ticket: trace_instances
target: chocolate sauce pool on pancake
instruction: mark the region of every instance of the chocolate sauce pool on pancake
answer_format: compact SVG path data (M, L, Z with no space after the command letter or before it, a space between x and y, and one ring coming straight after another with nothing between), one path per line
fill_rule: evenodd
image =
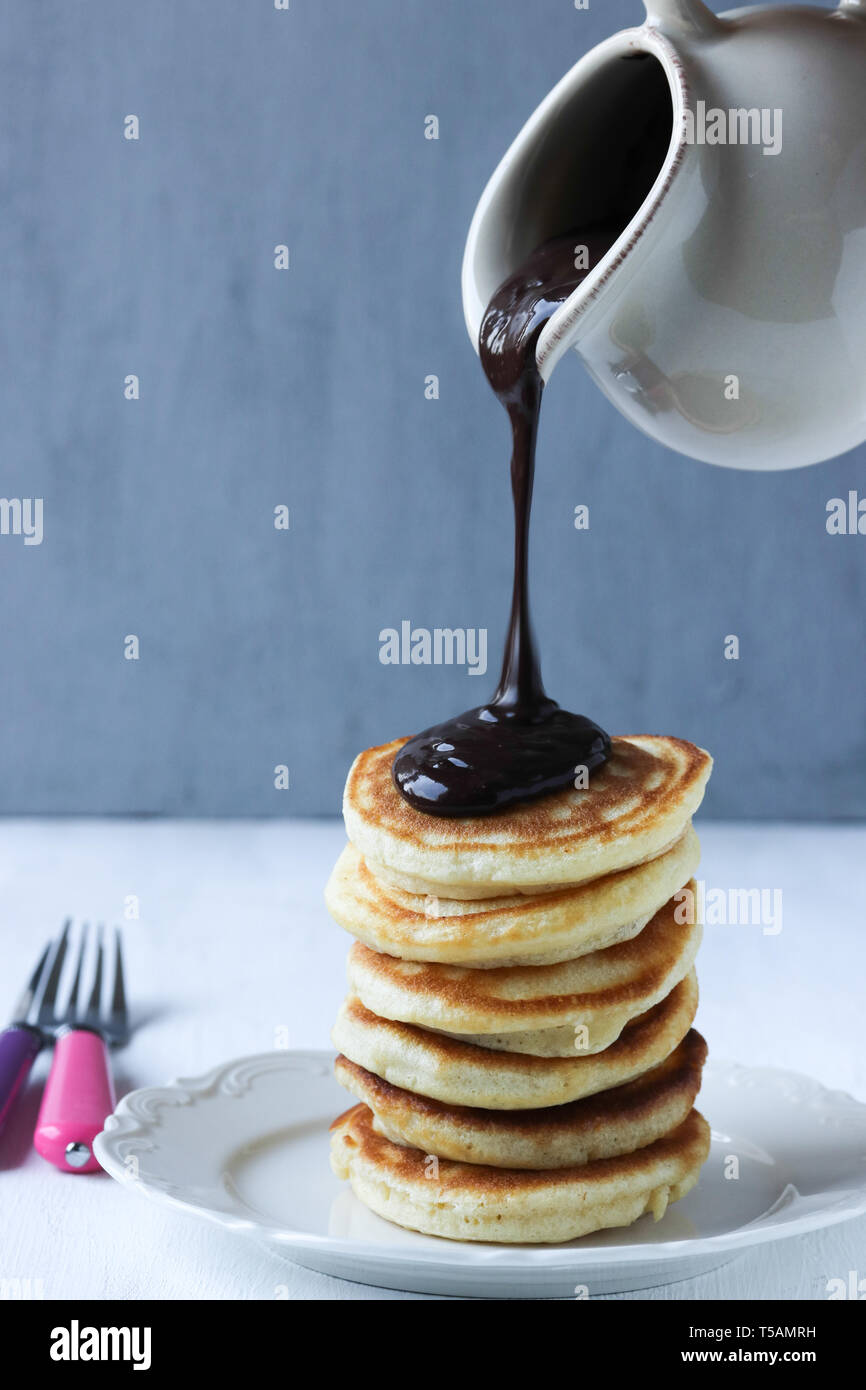
M512 607L499 685L491 701L421 733L404 745L393 762L393 779L402 794L416 810L444 817L481 816L571 785L579 765L591 771L606 761L610 753L610 737L591 719L562 710L544 691L529 606L528 587L528 544L536 442L543 385L536 363L535 346L543 326L603 256L622 229L616 224L547 240L500 286L488 305L479 333L480 358L490 385L509 414L513 442L511 472L515 522L514 577ZM577 246L587 247L589 265L578 270L575 265Z

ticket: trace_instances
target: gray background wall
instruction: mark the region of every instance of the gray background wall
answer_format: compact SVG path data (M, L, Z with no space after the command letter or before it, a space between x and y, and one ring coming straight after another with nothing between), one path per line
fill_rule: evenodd
M266 0L43 0L4 6L0 55L0 353L0 495L44 497L44 544L0 536L0 809L4 812L147 812L189 815L333 813L353 753L480 701L495 683L511 561L506 429L463 329L459 290L461 248L474 204L493 166L536 102L590 44L642 18L638 0L594 0L588 13L563 0L293 0L286 14ZM717 470L668 453L630 430L570 359L560 367L547 394L534 523L534 590L548 689L618 732L669 731L704 743L718 758L707 809L720 816L849 817L866 813L865 540L825 534L826 500L866 484L865 451L795 474L756 475ZM489 627L492 669L483 681L452 668L382 667L377 634L407 617L417 626ZM591 505L591 531L574 532L573 507ZM740 662L722 659L725 634L741 636ZM274 271L274 244L291 246L291 270ZM291 531L273 530L274 505L291 507ZM141 376L141 400L124 400L125 374ZM275 764L290 765L290 791L273 789ZM126 114L140 116L140 141L122 138ZM123 638L139 635L141 660L124 660ZM424 400L426 374L441 377L440 400ZM439 142L423 139L426 114L440 117Z

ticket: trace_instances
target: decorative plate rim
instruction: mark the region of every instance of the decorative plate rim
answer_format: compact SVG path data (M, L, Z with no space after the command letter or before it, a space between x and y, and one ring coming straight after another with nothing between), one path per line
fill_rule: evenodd
M802 1105L863 1129L864 1153L861 1186L825 1192L828 1201L784 1219L789 1206L782 1198L756 1220L730 1231L690 1239L645 1244L584 1247L568 1243L560 1247L488 1246L480 1243L440 1241L433 1237L407 1249L295 1230L269 1220L218 1210L179 1184L131 1176L124 1162L133 1152L155 1152L159 1146L153 1137L160 1111L205 1102L217 1096L237 1098L249 1093L256 1079L269 1072L292 1070L330 1076L334 1052L313 1049L272 1051L236 1058L193 1077L179 1077L161 1086L143 1087L124 1095L93 1144L97 1159L111 1177L156 1202L204 1218L225 1229L289 1248L325 1251L371 1265L418 1264L453 1264L458 1256L471 1264L524 1267L571 1268L577 1263L602 1265L684 1261L709 1255L731 1253L758 1244L804 1234L866 1214L866 1105L845 1091L829 1089L815 1079L783 1068L757 1067L713 1057L707 1061L706 1074L733 1087L774 1089L788 1105ZM822 1196L811 1193L812 1204Z

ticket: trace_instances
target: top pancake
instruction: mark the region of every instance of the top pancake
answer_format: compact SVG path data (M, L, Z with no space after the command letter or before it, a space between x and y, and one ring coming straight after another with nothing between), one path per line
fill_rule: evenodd
M637 736L613 739L612 758L591 776L588 790L568 789L486 817L443 819L417 811L401 796L391 778L391 764L404 739L364 751L353 763L346 785L343 808L348 836L364 858L398 875L410 875L418 890L455 898L461 887L492 897L518 889L580 883L654 859L680 837L703 798L713 761L705 751L688 742L667 737Z

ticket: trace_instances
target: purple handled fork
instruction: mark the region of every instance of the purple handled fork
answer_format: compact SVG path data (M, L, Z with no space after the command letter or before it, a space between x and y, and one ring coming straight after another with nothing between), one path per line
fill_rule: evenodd
M48 980L47 962L52 950L52 943L48 942L35 969L13 1011L13 1022L0 1033L0 1132L5 1124L15 1099L25 1082L36 1057L46 1041L45 1035L37 1023L37 1016ZM68 921L64 930L68 929Z

